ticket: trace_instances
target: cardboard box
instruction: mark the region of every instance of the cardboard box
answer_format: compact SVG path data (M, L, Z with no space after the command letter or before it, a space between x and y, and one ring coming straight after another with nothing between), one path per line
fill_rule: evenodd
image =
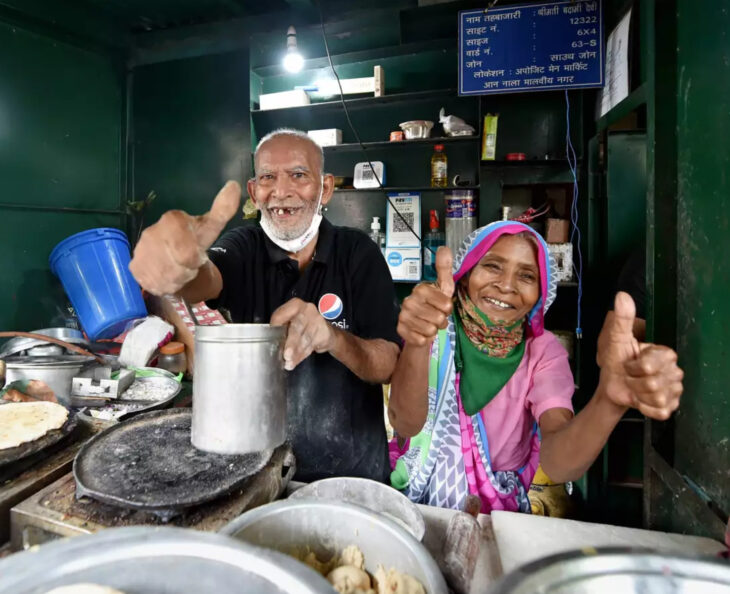
M339 129L333 128L329 129L311 130L307 131L308 136L318 144L323 147L328 146L332 146L342 144L342 131Z
M310 105L310 98L304 90L298 89L296 90L265 94L259 96L260 110L268 110L306 105Z
M570 221L563 219L558 219L548 218L546 222L546 239L547 243L556 244L567 243L569 239Z

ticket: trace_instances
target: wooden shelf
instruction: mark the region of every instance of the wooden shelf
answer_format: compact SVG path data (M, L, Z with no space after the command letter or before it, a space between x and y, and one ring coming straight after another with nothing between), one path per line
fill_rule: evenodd
M504 167L561 167L570 168L567 159L527 159L525 160L481 160L479 164L483 167L493 167L497 168ZM577 163L580 165L582 159L578 159Z
M336 188L334 193L375 192L443 192L457 190L474 190L479 188L478 184L468 186L449 186L445 188L436 188L428 186L414 187L387 187L365 188L355 189L357 188Z
M347 106L352 109L367 108L402 102L424 101L435 100L445 97L458 97L456 89L439 89L434 90L400 93L378 97L369 97L350 99L346 99ZM254 116L262 114L274 114L287 111L296 110L305 110L312 109L323 110L342 107L342 100L338 100L311 103L306 105L281 108L268 110L252 109L250 113Z
M474 142L478 141L482 138L476 134L471 136L435 137L397 141L371 141L361 143L366 148L401 148L409 146L436 144L444 144L470 142ZM322 147L325 153L351 151L361 150L361 145L358 143L346 143Z

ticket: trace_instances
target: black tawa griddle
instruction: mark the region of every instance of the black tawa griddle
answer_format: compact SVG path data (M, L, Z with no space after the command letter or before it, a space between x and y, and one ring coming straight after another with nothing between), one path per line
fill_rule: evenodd
M271 456L272 450L242 455L227 455L204 452L193 447L191 443L192 410L187 408L148 412L107 429L89 440L77 453L73 466L77 498L86 496L105 503L125 508L148 511L168 520L186 509L221 497L231 492L264 467Z
M73 433L77 426L77 420L75 411L69 410L68 418L59 429L49 431L39 438L12 448L0 449L0 483L11 478L31 465L38 461L38 456L45 456L64 444L68 437Z

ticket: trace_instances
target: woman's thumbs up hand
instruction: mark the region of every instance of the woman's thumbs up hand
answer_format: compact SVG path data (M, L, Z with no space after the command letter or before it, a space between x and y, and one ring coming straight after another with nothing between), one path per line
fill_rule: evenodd
M399 334L408 345L421 347L430 346L439 329L446 328L453 306L452 299L455 288L452 272L452 264L453 258L450 248L442 247L437 252L436 259L437 283L422 283L416 286L410 296L404 300L399 317L397 329Z
M677 366L677 353L668 347L659 345L640 343L633 336L633 325L635 317L635 304L628 294L619 292L616 297L614 310L608 313L598 340L597 362L601 369L599 390L614 403L620 406L635 408L647 416L659 420L666 420L678 406L683 389L682 383L683 371Z

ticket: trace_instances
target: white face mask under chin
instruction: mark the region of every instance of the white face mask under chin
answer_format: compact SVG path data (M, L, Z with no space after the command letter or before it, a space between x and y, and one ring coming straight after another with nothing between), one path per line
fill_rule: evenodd
M320 190L317 205L310 224L306 231L301 235L298 238L287 240L277 238L269 220L263 216L261 217L260 224L264 232L270 240L283 250L289 253L298 253L311 242L317 233L323 217L321 213L321 203L323 195L324 179L322 176Z

